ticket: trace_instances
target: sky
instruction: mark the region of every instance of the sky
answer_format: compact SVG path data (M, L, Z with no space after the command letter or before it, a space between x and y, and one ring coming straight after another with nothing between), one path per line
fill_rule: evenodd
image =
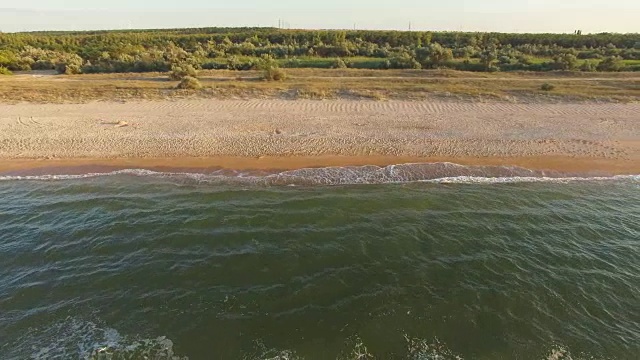
M586 33L609 32L640 33L640 0L495 0L491 1L469 0L296 0L108 0L101 1L83 0L0 0L0 31L7 32L45 30L86 30L152 28L260 26L278 26L280 20L285 27L311 29L379 29L453 31L542 32L571 33L579 29Z

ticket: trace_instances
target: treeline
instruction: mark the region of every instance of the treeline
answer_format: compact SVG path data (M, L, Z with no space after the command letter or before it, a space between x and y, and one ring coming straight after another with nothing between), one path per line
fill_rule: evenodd
M603 71L640 71L640 34L615 34L607 33L587 35L569 34L521 34L442 32L362 31L319 31L285 30L270 28L204 28L200 29L140 30L70 32L0 33L0 68L13 71L32 70L56 70L61 73L136 72L168 71L177 64L183 66L187 64L195 68L244 70L254 68L261 58L277 59L284 67L302 67L319 63L304 59L330 59L330 67L407 68L449 68L471 71L503 71L524 70L537 71L560 70ZM373 61L351 61L356 58L369 58Z

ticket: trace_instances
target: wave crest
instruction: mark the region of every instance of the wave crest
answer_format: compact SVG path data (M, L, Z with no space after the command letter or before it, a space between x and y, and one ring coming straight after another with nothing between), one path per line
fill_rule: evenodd
M440 163L422 163L391 165L382 167L370 165L362 166L307 168L277 172L218 170L206 173L188 172L162 172L143 169L128 169L80 174L16 175L0 176L0 181L17 181L21 180L46 181L74 180L110 176L130 176L164 178L191 181L199 183L232 183L263 185L343 185L423 182L438 183L510 183L533 182L555 182L560 183L580 181L599 181L622 180L640 181L640 175L628 175L606 176L590 174L576 174L553 171L532 170L520 167L502 166L468 166L445 162Z

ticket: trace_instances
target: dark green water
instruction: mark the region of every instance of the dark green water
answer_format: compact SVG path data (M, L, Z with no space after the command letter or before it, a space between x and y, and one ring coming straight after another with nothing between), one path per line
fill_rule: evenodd
M122 175L48 181L8 179L0 180L0 359L67 359L114 355L137 359L144 353L161 358L167 354L194 359L369 359L521 359L586 358L637 359L640 352L640 182L637 178L568 182L475 183L425 183L295 187L254 185L243 182L201 182L194 178Z

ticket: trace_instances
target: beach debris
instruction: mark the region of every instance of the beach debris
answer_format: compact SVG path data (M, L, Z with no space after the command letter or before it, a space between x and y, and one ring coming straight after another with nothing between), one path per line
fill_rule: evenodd
M112 125L117 128L126 127L133 125L126 121L122 121L122 120L120 121L112 121L114 122L102 121L101 124L104 125Z
M282 130L278 129L275 129L274 133L277 135L281 135L282 134Z

